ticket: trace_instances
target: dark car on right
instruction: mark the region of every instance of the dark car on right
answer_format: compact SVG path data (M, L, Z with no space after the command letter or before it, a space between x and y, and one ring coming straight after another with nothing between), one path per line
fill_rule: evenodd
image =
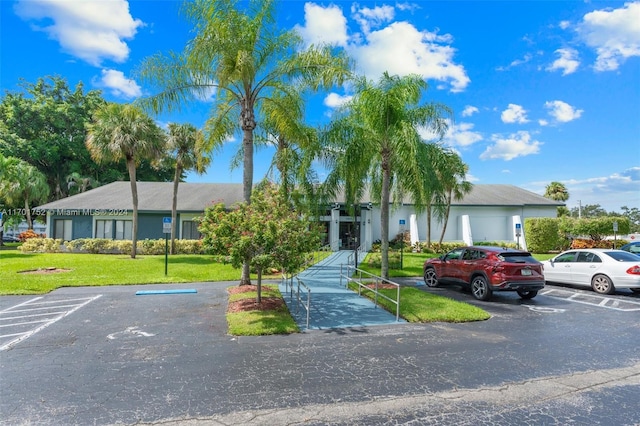
M620 247L620 250L622 250L635 254L640 255L640 241L634 241L636 242L631 242L624 245Z
M490 299L494 291L516 291L521 298L530 299L536 296L539 290L543 289L545 284L542 264L538 261L527 251L491 246L468 246L455 249L437 258L428 259L423 266L423 275L426 286L434 287L442 283L456 284L469 287L473 295L476 299L485 301Z

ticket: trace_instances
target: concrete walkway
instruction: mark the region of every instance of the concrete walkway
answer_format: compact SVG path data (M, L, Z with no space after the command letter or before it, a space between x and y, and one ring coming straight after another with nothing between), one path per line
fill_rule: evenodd
M375 305L372 301L352 291L345 288L345 280L340 281L340 271L341 265L346 264L353 251L338 251L299 274L298 278L311 290L309 329L320 329L347 328L393 324L397 323L395 316L384 309ZM301 329L306 329L306 310L303 306L298 307L296 297L286 292L285 286L281 283L280 288L289 309ZM294 288L297 288L297 283L294 278ZM306 301L306 292L302 298ZM405 322L401 318L399 322Z

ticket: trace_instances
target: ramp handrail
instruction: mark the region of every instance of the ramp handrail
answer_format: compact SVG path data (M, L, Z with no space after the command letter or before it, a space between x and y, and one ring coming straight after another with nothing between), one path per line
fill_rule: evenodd
M350 282L355 283L358 287L358 294L362 296L362 290L363 288L374 293L374 301L376 308L378 305L378 296L396 305L396 321L399 321L400 285L394 282L372 274L357 268L349 264L341 264L340 281L340 286L344 277L346 280L345 288ZM396 300L394 300L379 291L379 284L390 284L396 287ZM364 274L366 278L362 279ZM372 283L374 287L370 287Z
M289 294L290 300L293 304L295 293L296 309L296 314L298 314L301 305L306 311L306 328L309 329L310 317L311 293L311 289L303 282L296 276L297 286L298 287L294 288L293 281L294 275L287 279L283 274L283 279L285 286L286 292ZM301 286L306 290L306 300L303 300L303 296L301 294Z

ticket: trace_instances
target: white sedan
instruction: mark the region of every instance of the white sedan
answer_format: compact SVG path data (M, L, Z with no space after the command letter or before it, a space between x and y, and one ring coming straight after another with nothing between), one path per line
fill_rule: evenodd
M635 293L640 292L640 256L622 250L604 249L574 249L562 253L549 260L543 262L545 281L584 286L590 286L595 292L603 294L612 294L616 288L629 288Z

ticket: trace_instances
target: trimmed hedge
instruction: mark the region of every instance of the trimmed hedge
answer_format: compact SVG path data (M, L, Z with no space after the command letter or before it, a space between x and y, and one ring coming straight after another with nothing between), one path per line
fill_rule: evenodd
M90 239L80 239L64 242L60 239L44 238L29 238L19 247L22 252L39 252L43 253L70 252L98 254L127 254L131 252L132 240ZM165 253L165 239L152 240L146 239L137 241L137 253L145 255L157 255ZM205 254L201 240L188 240L176 239L176 254Z

